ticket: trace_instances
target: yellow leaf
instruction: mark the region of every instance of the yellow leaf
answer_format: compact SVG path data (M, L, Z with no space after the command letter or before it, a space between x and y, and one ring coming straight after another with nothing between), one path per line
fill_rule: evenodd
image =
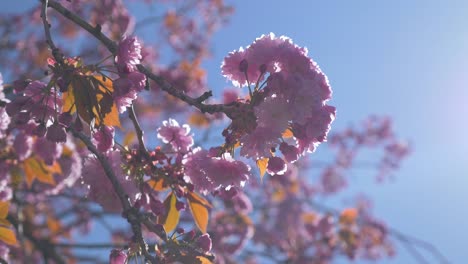
M16 240L16 236L14 232L11 229L3 227L0 227L0 240L9 245L16 245L17 241Z
M114 101L110 113L107 113L104 117L103 124L107 126L116 126L120 127L119 113L116 105ZM101 85L99 86L99 90L104 93L107 92L112 92L114 91L113 86L113 82L111 79L107 78L104 79L104 77L99 75L93 76L95 78L94 79L98 80ZM100 103L103 98L103 95L98 93L97 98ZM95 107L93 110L95 114L98 114L98 111ZM100 125L99 120L96 120L96 125Z
M63 146L62 155L62 156L67 157L71 157L73 155L73 151L68 147L67 146Z
M311 212L306 212L302 214L302 219L304 223L309 224L314 224L317 219L317 215L315 213Z
M72 113L76 112L75 99L73 93L73 85L70 84L68 87L67 92L64 92L62 95L62 100L63 104L62 108L62 112L65 112L70 111L70 113Z
M151 179L147 181L147 183L153 190L158 191L162 191L169 188L167 185L165 185L164 179L155 180Z
M10 182L13 188L16 189L18 188L23 181L23 173L20 167L18 166L14 166L10 171Z
M286 198L286 193L283 189L279 189L279 190L274 191L271 197L272 201L278 203L282 201Z
M4 219L0 219L0 226L10 227L11 225L11 224L8 220Z
M209 125L210 123L208 118L202 113L198 112L195 112L189 116L188 123L193 126L204 127L210 126Z
M59 232L61 230L62 226L62 224L56 219L50 217L48 218L47 219L47 224L48 230L49 230L51 234L55 234Z
M7 217L8 213L9 206L9 202L4 202L0 201L0 219L5 219Z
M111 79L105 78L101 75L87 76L75 75L67 91L63 93L62 97L63 103L62 111L71 111L72 114L77 111L79 115L85 122L89 123L94 119L97 126L101 125L114 126L120 127L119 113L115 101L110 105L104 104L104 100L110 100L113 92L113 83ZM110 110L104 107L104 106L111 106Z
M195 193L191 192L189 192L187 197L192 215L198 228L199 228L202 233L206 233L209 217L209 213L207 207L211 207L211 205L206 200Z
M133 131L127 133L126 134L123 140L123 144L124 146L128 146L131 143L136 139L136 133Z
M208 259L202 256L197 256L197 260L198 262L196 263L203 264L212 264L212 262Z
M292 130L288 128L283 132L282 137L285 138L290 138L294 136Z
M177 210L176 205L177 200L176 196L173 192L165 199L164 203L166 210L166 214L162 217L158 218L158 223L164 224L163 225L166 232L169 232L175 229L179 221L180 215L179 211Z
M23 169L26 177L26 181L29 187L31 186L32 182L36 179L41 182L53 185L55 185L55 181L53 177L53 173L62 173L60 165L56 162L50 166L46 165L43 160L35 157L31 157L23 161Z
M346 209L345 209L341 212L339 220L341 224L348 225L354 224L357 219L358 215L358 211L354 208L348 208Z
M270 158L262 158L264 159L260 159L256 161L258 167L260 172L260 176L262 180L263 178L263 177L266 171L267 166L269 159Z

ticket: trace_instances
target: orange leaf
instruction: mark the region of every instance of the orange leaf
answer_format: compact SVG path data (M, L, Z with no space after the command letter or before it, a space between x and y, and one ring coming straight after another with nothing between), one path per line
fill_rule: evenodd
M202 197L198 194L194 192L190 192L188 193L189 197L188 198L207 207L212 208L212 206L206 199Z
M87 76L75 75L67 91L63 93L62 99L63 101L63 111L71 111L72 114L77 111L79 115L85 122L90 123L94 120L96 125L98 126L102 124L109 126L120 126L119 114L116 104L112 101L113 83L111 79L99 75L91 76Z
M269 159L270 158L262 158L264 159L260 159L256 161L256 163L259 169L260 173L260 176L262 180L263 178L263 177L266 171L267 166Z
M123 140L123 144L124 146L128 146L131 143L136 139L136 133L133 131L126 133L124 138Z
M4 202L0 201L0 219L5 219L7 216L9 207L9 203L8 202Z
M67 92L64 92L62 95L62 100L63 104L62 108L62 112L65 112L70 111L70 113L72 113L76 112L76 108L74 104L75 102L75 100L73 90L73 85L70 84L68 87Z
M201 256L197 256L197 264L212 264L212 262L208 259L204 257Z
M147 181L147 183L153 190L158 191L162 191L166 189L168 189L168 187L169 186L165 185L164 179L155 180L151 179Z
M210 123L208 118L203 114L199 112L195 112L189 116L188 123L191 125L201 127L205 127L209 126Z
M158 223L163 224L164 228L166 232L169 232L175 229L179 221L180 215L179 211L177 210L176 205L177 199L175 193L172 192L165 200L164 203L166 209L166 213L163 217L159 217L158 219Z
M339 220L341 224L350 225L354 223L357 219L358 215L358 211L354 208L348 208L346 209L345 209L341 212Z
M0 227L0 240L9 245L16 245L17 242L15 233L11 229L3 227Z
M53 173L62 173L60 165L56 162L50 166L46 165L43 160L35 157L30 157L23 162L23 169L26 177L26 181L29 187L30 187L34 179L36 179L41 182L53 185L55 185L55 181L53 177Z
M294 136L292 130L288 128L288 129L285 130L282 135L283 138L290 138Z
M0 219L0 226L9 227L11 226L11 224L8 220L4 219Z
M206 233L209 217L209 213L207 207L211 207L211 206L206 200L195 193L191 192L189 192L189 194L187 198L188 200L190 209L193 217L197 226L200 230L202 233Z
M283 201L286 197L286 193L283 189L279 189L274 192L273 193L271 197L271 198L273 202L278 202L276 203Z
M315 213L311 212L306 212L302 214L302 221L305 223L309 224L313 224L317 219L317 215Z
M99 90L103 93L97 94L97 98L100 103L104 98L103 94L106 94L106 92L112 92L114 91L113 87L113 83L111 79L107 78L104 79L104 77L99 75L95 75L97 76L92 76L102 85L99 85ZM110 113L104 114L104 118L102 123L107 126L116 126L120 127L119 113L116 105L114 101L112 107ZM93 109L93 110L95 114L98 114L97 109ZM100 125L100 122L96 122L97 125ZM101 120L96 120L99 121Z

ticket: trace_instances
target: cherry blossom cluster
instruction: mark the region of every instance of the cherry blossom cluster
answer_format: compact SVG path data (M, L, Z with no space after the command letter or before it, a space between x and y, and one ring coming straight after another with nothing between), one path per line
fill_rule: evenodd
M277 37L273 34L261 36L245 49L232 52L225 58L222 67L222 73L237 86L248 86L250 97L240 104L237 110L229 113L233 123L225 131L226 144L232 146L236 144L241 144L241 155L256 160L268 158L268 171L273 174L281 174L286 171L287 163L293 163L301 156L308 152L313 152L320 143L325 141L331 123L334 119L336 112L335 108L326 104L331 97L332 92L326 77L315 62L307 56L307 49L296 46L288 37ZM277 158L277 150L282 153L282 158Z

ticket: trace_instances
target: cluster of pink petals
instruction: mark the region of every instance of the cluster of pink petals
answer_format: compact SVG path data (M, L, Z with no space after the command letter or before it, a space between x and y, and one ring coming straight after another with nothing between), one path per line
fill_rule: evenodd
M142 91L145 87L146 83L146 76L138 71L134 71L127 74L121 74L120 78L114 80L114 92L113 97L115 102L120 113L123 113L127 107L131 106L132 102L137 98L138 93Z
M31 119L41 124L35 131L34 134L39 137L44 137L53 142L66 142L66 137L65 124L58 122L60 121L56 118L62 106L61 98L55 88L49 87L45 83L38 81L33 81L26 86L22 95L18 95L14 100L8 103L5 109L8 115L12 118L16 125L26 125Z
M105 211L110 212L121 212L122 208L119 198L105 172L100 162L95 157L89 157L84 163L82 174L84 184L87 185L89 191L87 197L91 200L102 206ZM126 194L133 200L134 200L138 192L138 190L133 182L124 175L121 165L122 165L121 155L120 151L117 150L106 153L107 158L117 178Z
M165 143L169 143L175 151L179 151L185 153L187 153L193 145L194 143L193 137L190 133L190 129L189 125L185 124L181 126L179 124L176 120L172 119L168 119L170 120L163 121L163 125L157 130L158 134L157 137Z
M197 190L204 193L211 192L222 187L225 188L235 186L243 186L244 184L249 178L251 176L250 167L243 162L234 160L229 153L224 153L221 157L217 157L215 151L209 151L196 149L193 153L188 155L184 161L184 164L186 179L194 185Z
M113 96L119 111L121 113L125 111L127 107L131 105L133 101L137 98L137 94L143 90L146 84L146 76L143 74L137 71L137 65L141 63L142 56L141 53L142 48L140 43L136 37L131 37L125 36L119 43L115 61L120 77L114 81L114 94Z
M141 52L141 45L136 37L132 37L126 36L119 43L117 53L115 59L116 64L118 68L119 72L124 72L128 73L136 70L136 65L140 64L140 60L142 59Z
M325 141L332 122L335 116L336 108L325 104L331 97L332 92L327 78L321 71L317 64L307 56L308 49L296 46L288 37L276 37L272 33L261 37L245 49L232 52L225 58L221 67L223 75L233 82L237 86L255 85L257 100L253 106L257 125L255 129L241 138L241 155L256 159L273 157L272 150L279 148L286 162L293 162L307 152L313 152L318 144ZM281 136L287 129L291 129L294 137L285 143ZM271 167L276 166L275 172L281 167L277 160ZM266 79L264 87L260 84Z
M108 126L103 126L99 128L99 130L94 133L92 141L96 146L98 150L102 152L106 152L110 150L114 145L115 128Z

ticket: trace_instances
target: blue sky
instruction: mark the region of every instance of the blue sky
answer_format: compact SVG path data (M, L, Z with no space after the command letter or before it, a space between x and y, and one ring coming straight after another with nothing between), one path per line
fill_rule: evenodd
M229 24L215 35L213 44L213 58L206 63L210 87L226 87L230 85L219 75L221 59L230 51L249 44L257 37L270 32L291 37L297 45L309 47L309 54L329 77L334 93L331 104L337 107L339 113L332 129L341 129L353 122L358 122L370 114L388 115L392 117L398 135L411 141L413 148L412 154L397 173L395 182L376 186L371 179L361 179L353 176L353 190L364 191L372 196L376 215L384 219L394 228L433 243L454 263L463 263L468 255L465 248L468 231L468 193L468 123L465 119L468 115L468 22L468 2L464 1L401 0L387 1L317 1L304 0L300 1L246 1L235 2L236 11ZM401 248L396 258L382 263L417 263ZM5 10L16 10L20 7L4 3L1 7Z

